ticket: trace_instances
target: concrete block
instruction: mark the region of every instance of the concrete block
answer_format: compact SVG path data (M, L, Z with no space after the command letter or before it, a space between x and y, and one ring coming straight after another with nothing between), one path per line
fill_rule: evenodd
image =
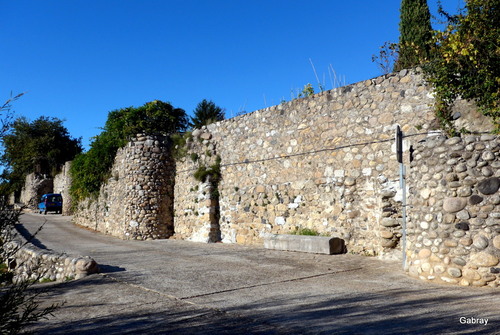
M344 240L336 237L313 236L299 235L288 235L270 234L264 238L264 247L268 249L313 253L324 254L339 254L344 253L345 248L345 244Z

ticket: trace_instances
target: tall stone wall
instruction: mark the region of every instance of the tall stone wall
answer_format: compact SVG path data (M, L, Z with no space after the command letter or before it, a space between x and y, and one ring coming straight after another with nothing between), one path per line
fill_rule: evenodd
M191 154L204 155L207 148L216 147L221 160L220 171L222 178L218 186L220 216L219 227L222 242L249 244L261 244L264 234L275 233L282 234L292 232L298 228L311 228L321 233L340 237L346 240L349 251L371 254L390 253L399 246L401 233L400 220L401 193L398 189L398 166L395 155L394 140L395 125L399 124L406 133L416 133L428 130L435 119L431 107L433 99L419 74L406 71L396 73L296 100L211 125L202 130L208 134L200 142L202 148L192 148ZM200 164L184 162L177 171L175 193L176 209L175 228L189 220L193 234L206 226L206 221L182 211L193 207L193 198L201 188L192 176ZM406 142L405 151L410 147Z
M471 135L463 138L453 138L447 139L443 136L431 137L415 146L414 159L411 165L409 180L411 185L409 199L411 220L408 225L408 263L407 270L411 276L428 281L478 286L488 285L494 287L500 286L500 191L500 138L492 135L475 136Z
M110 177L106 184L102 186L98 199L88 199L79 203L74 216L75 223L98 231L125 239L136 239L141 240L167 238L173 234L173 191L175 167L171 155L170 144L162 137L146 136L140 134L117 153Z
M40 199L42 195L47 193L51 193L53 189L53 179L37 173L32 173L26 176L25 183L21 191L20 198L20 203L30 208L34 209L38 208L38 204Z
M69 215L73 214L71 213L72 203L70 194L71 180L70 169L71 165L71 161L65 163L61 170L61 172L54 177L53 184L53 192L61 194L63 199L63 203L62 214L65 215Z
M171 145L163 139L139 135L117 154L111 177L102 188L98 198L79 203L75 223L125 239L149 239L173 237L192 241L252 244L261 245L266 234L288 234L304 227L344 239L349 252L402 258L402 191L399 186L399 165L396 160L394 134L397 123L404 132L404 160L409 172L407 191L410 196L408 232L407 264L410 275L427 280L468 285L498 285L499 240L498 235L500 175L498 171L499 139L488 135L448 139L431 130L438 126L432 107L434 101L432 92L417 72L402 71L288 102L204 127L193 132L183 147L176 148L176 159L172 155ZM458 102L453 113L456 125L475 131L489 131L493 127L475 112L470 104Z
M175 195L175 222L174 226L176 238L199 242L221 242L220 227L219 223L220 219L219 193L217 182L210 173L218 169L218 157L216 143L212 141L212 134L204 127L200 130L194 130L191 136L187 138L184 157L180 157L176 162Z

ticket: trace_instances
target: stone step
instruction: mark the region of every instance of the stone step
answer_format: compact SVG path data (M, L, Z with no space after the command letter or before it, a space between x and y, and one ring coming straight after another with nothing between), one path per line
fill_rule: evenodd
M264 238L264 247L268 249L313 253L322 254L340 254L345 252L345 244L344 240L336 237L317 236L276 234L270 234Z

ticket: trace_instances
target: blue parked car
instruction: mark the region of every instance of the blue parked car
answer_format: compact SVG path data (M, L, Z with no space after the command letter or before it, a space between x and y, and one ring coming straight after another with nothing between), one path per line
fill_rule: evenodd
M40 215L42 213L46 214L50 211L58 213L62 213L62 206L63 202L62 195L60 194L48 193L50 194L45 194L41 197L41 201L38 206L39 211Z

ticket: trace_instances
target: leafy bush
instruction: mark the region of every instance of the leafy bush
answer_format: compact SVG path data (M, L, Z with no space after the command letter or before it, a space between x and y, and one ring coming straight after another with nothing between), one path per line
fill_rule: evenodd
M169 135L183 131L187 128L188 120L184 110L173 107L168 103L156 100L137 108L131 107L115 110L110 112L102 133L95 137L91 143L89 151L76 157L71 167L70 172L73 179L70 191L73 198L76 202L87 197L98 195L101 185L109 179L112 166L118 149L124 146L131 138L139 133Z
M209 176L210 178L210 182L215 185L218 184L221 178L221 160L220 156L216 156L216 162L212 165L209 167L203 166L199 166L197 170L194 172L193 177L198 181L202 182L206 182Z
M455 132L451 124L451 107L457 96L476 103L481 112L492 119L494 125L500 131L500 24L500 8L498 0L466 0L465 8L457 15L449 15L440 8L440 13L447 18L447 28L441 32L435 32L435 56L424 68L427 80L434 86L436 94L436 113L441 122L442 127L452 134Z

